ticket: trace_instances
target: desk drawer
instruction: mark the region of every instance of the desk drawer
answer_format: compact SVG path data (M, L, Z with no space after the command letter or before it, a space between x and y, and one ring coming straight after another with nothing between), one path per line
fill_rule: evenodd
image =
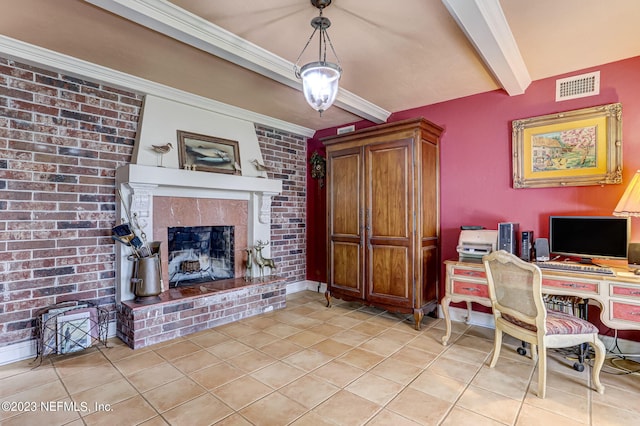
M612 301L611 304L611 312L612 320L622 320L640 324L640 305L635 304Z
M453 279L452 284L452 289L454 294L461 295L468 295L472 296L485 298L489 298L488 287L486 284L477 283L464 281L460 281Z
M458 276L476 278L486 279L486 273L484 269L481 270L460 268L458 267L454 267L453 270L453 275Z
M637 298L640 300L640 286L628 286L617 284L611 284L611 295L614 296L628 297Z
M597 282L573 280L574 279L560 279L542 278L543 292L545 287L553 288L566 289L567 291L576 292L576 295L599 295L599 283Z

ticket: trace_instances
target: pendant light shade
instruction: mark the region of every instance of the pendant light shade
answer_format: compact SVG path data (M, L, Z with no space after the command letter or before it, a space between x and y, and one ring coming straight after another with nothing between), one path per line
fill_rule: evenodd
M330 19L322 16L322 10L331 3L331 0L311 0L312 5L320 10L320 15L311 21L311 25L314 30L298 58L294 67L296 77L302 79L303 91L306 101L310 106L321 114L332 105L336 98L339 88L339 82L342 71L340 65L336 63L328 62L326 57L327 49L327 45L329 45L338 63L336 54L327 32L327 28L331 25ZM309 63L299 68L298 63L303 54L315 35L319 30L319 54L318 61Z
M306 100L311 107L321 113L332 105L336 98L339 89L340 69L335 64L322 62L315 62L304 65L300 71L300 75L303 83L303 92Z

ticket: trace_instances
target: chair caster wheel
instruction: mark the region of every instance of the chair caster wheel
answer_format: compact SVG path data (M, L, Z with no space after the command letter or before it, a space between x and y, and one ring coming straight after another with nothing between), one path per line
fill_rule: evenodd
M575 362L573 365L573 369L579 372L583 372L585 368L583 364L581 363Z
M517 353L522 356L525 356L526 354L526 349L522 347L518 347L517 349Z

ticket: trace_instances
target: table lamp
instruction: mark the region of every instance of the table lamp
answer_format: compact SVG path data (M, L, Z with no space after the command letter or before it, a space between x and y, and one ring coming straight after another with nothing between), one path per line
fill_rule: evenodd
M638 170L633 177L619 201L613 212L613 216L636 217L640 217L640 170ZM629 267L634 268L640 268L640 242L630 242L628 249L628 259Z

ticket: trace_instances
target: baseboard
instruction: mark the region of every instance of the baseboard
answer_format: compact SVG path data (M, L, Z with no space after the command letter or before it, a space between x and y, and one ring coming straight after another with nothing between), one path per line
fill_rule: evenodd
M640 362L640 342L623 339L617 339L617 349L616 346L616 339L612 336L608 336L600 335L599 337L604 343L608 353L620 353ZM464 322L468 324L495 329L495 323L492 314L473 311L471 313L471 318L467 321L468 311L464 308L449 307L449 311L451 320L457 322ZM439 318L443 317L441 304L438 306Z
M26 341L8 345L6 346L0 347L0 365L2 365L30 358L35 358L36 354L36 340L29 340L31 341Z
M481 312L471 311L470 318L468 318L468 310L464 308L450 307L449 308L449 314L452 321L459 322L464 322L468 324L490 328L495 328L494 318L492 314L485 313ZM439 318L443 318L442 306L438 304L438 312Z
M29 340L0 347L0 365L3 365L27 359L35 359L37 351L35 340ZM318 285L320 285L320 292L324 293L326 290L326 284L308 280L304 280L288 284L286 288L287 294L308 290L313 291L318 291ZM115 322L110 322L108 328L108 338L116 337L116 326Z
M35 359L37 353L36 342L35 340L28 340L30 341L25 341L0 347L0 365L3 365L27 359ZM115 322L108 323L107 338L116 337L116 326Z
M36 349L35 340L30 340L0 347L0 365L7 364L31 358L35 358L36 354ZM468 314L467 310L463 308L450 307L449 309L451 320L458 322L465 322L471 325L494 328L494 323L493 316L487 313L472 311L470 318L467 318ZM304 280L288 284L286 290L288 295L302 291L314 291L322 293L326 292L326 284L316 281ZM619 351L625 354L639 354L633 355L633 359L640 360L635 356L640 356L640 342L622 339L617 339L617 344ZM600 336L606 347L609 351L613 350L616 344L614 337L608 336ZM115 322L110 322L108 329L108 338L116 337L116 326ZM439 318L443 317L441 304L438 307Z
M290 294L308 290L323 293L326 291L326 284L318 281L305 280L299 281L287 284L287 294Z
M600 335L600 339L602 340L606 347L608 352L619 353L628 357L629 357L635 361L640 362L640 342L633 341L624 339L616 339L612 336L606 336ZM617 348L615 347L617 342Z

